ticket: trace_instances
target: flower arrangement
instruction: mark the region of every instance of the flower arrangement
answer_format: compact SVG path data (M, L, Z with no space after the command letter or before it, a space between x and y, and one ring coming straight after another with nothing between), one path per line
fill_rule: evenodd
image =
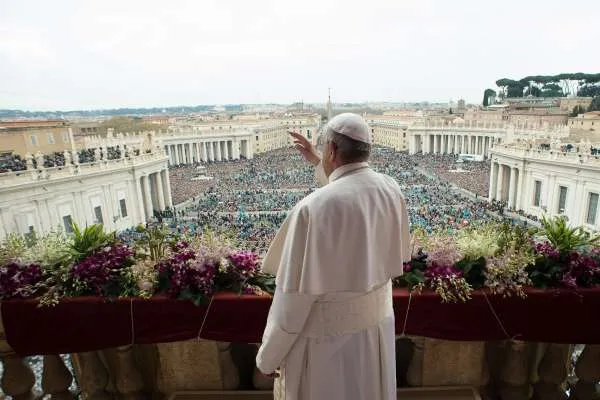
M444 232L435 232L429 235L417 229L413 234L411 262L404 264L404 274L394 281L395 285L417 291L428 289L439 294L443 302L467 301L474 289L482 289L494 295L526 297L526 287L547 288L564 288L573 289L600 286L600 259L599 236L593 236L580 228L569 227L565 218L543 219L541 228L528 230L505 223L484 225L476 228L465 228L451 234Z
M218 236L209 232L197 237L188 237L171 234L163 227L137 227L135 231L136 240L126 244L120 240L114 232L106 233L101 225L94 225L83 228L74 225L72 237L59 232L53 232L40 236L29 236L9 235L0 245L0 299L39 297L40 305L56 305L63 297L100 296L109 300L121 297L134 297L149 298L157 294L164 294L174 298L192 301L197 304L205 302L217 291L223 290L249 294L274 293L274 277L261 273L259 256L251 252L236 249L234 243L225 236Z
M242 294L269 294L275 291L274 277L261 272L261 258L256 254L239 248L231 238L209 232L196 236L176 235L159 226L149 228L139 227L134 231L134 239L121 240L114 232L106 233L100 224L81 228L74 226L74 235L68 236L61 232L50 232L44 235L8 235L0 245L0 299L38 297L41 305L54 305L64 297L100 296L109 300L121 297L150 298L158 294L202 304L218 291L232 291ZM483 290L493 295L526 297L527 287L575 289L600 286L600 239L579 228L570 227L564 219L556 218L552 220L543 220L540 228L527 230L517 226L495 223L474 227L467 227L455 232L428 232L415 228L411 244L411 261L404 264L404 274L394 280L394 284L417 292L428 290L437 293L443 302L466 302L475 290Z

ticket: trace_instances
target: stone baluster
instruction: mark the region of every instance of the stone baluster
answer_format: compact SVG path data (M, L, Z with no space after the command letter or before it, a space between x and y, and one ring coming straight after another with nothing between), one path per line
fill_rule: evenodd
M416 337L411 339L414 344L414 351L408 367L406 379L409 386L439 386L468 385L480 388L487 383L489 375L485 361L485 344L481 342L469 342L449 341Z
M235 364L233 361L230 350L231 348L231 343L227 342L216 342L217 344L219 363L222 371L223 387L224 390L233 390L238 387L240 382L239 373Z
M548 344L540 343L537 350L543 354L537 369L538 379L534 386L534 392L537 398L547 400L563 400L568 398L565 392L566 380L568 373L568 366L572 350L572 346L567 344Z
M531 354L531 344L520 341L509 341L505 343L505 358L501 374L501 382L499 390L501 400L527 400L530 396L530 378Z
M128 400L133 400L143 398L142 391L144 387L140 372L138 370L133 357L133 345L129 345L116 348L115 384L121 399Z
M576 364L575 371L578 380L573 389L571 395L571 399L576 400L590 400L600 398L600 394L597 389L597 383L600 382L600 345L586 345Z
M42 381L42 388L45 395L50 395L52 400L69 400L75 398L74 394L70 392L69 388L73 380L71 373L64 363L60 355L46 355L44 358Z
M99 147L96 147L94 150L94 162L98 163L99 162L101 161L101 152Z
M79 368L77 368L79 377L78 382L85 399L90 400L108 400L112 398L106 390L109 379L108 372L105 366L101 360L97 351L81 353L76 355L75 361Z
M14 352L9 351L2 354L4 372L0 381L2 389L5 395L9 396L16 400L32 400L37 397L34 393L32 389L35 383L35 376L28 363L22 358L17 356Z

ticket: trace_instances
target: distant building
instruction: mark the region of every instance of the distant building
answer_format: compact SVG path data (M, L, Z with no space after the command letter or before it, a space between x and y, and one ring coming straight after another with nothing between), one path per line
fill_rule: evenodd
M491 150L491 168L489 194L489 199L505 201L509 209L522 210L526 213L540 217L544 215L550 216L565 215L573 226L583 226L590 230L600 230L600 162L599 156L591 154L588 149L579 148L580 152L564 152L556 145L545 149L535 148L530 144L515 144L511 145L497 144Z
M600 132L600 111L594 111L581 114L576 117L569 118L568 122L568 126L573 129L579 129L589 131Z
M142 119L145 122L157 125L167 125L171 122L170 121L169 117L165 115L153 115L149 116L143 116Z
M98 149L94 159L81 164L75 152L65 151L66 163L63 167L43 167L43 156L40 152L36 157L38 166L33 165L32 156L27 157L27 170L0 173L0 239L12 232L27 234L33 232L45 232L58 228L71 233L72 223L76 223L80 226L101 222L108 230L120 230L151 221L156 211L162 211L173 206L167 164L167 158L160 147L154 147L147 152L121 152L119 157L110 158L104 146L103 156Z
M560 98L559 107L562 111L572 112L575 107L578 106L582 107L585 110L587 110L591 103L593 98L591 97L573 97L569 98L567 97L565 98Z
M16 121L0 121L0 154L17 154L23 157L28 153L33 154L39 152L46 154L63 151L71 148L71 137L68 122L63 120L20 120Z

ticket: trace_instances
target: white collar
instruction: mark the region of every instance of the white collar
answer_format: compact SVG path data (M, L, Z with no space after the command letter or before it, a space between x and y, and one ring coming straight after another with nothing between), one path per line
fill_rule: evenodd
M356 163L351 163L343 165L334 170L329 176L329 183L330 183L338 179L343 175L361 168L367 167L369 166L368 162L358 162Z

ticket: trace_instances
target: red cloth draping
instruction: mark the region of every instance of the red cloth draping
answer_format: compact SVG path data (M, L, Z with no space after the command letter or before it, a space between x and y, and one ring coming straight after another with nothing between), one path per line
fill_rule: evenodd
M5 334L9 345L21 356L40 354L72 353L96 350L135 343L142 344L178 341L197 338L204 319L201 338L231 342L260 343L271 300L267 297L219 293L214 297L207 316L207 305L197 307L190 302L170 299L163 296L157 296L149 300L139 299L121 299L111 302L95 297L67 298L55 307L38 308L36 299L3 301L1 307ZM394 302L397 333L451 340L476 341L500 340L510 338L529 341L561 343L600 343L600 321L597 317L600 306L600 289L583 289L578 291L558 290L529 290L527 299L487 295L479 291L473 293L473 298L465 303L442 304L436 294L427 292L410 296L406 290L394 289Z

